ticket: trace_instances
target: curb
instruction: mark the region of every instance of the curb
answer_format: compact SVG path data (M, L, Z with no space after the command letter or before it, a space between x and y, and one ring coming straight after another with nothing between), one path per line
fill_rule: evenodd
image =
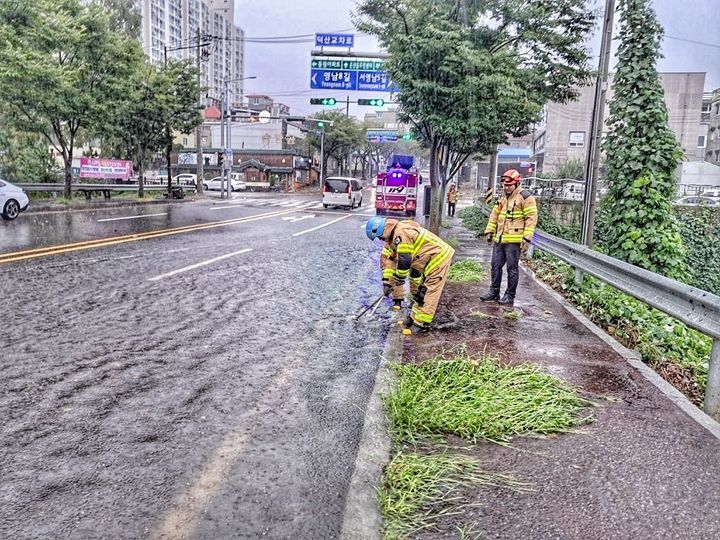
M537 277L533 271L526 266L522 265L524 271L541 287L547 292L584 326L608 345L624 359L673 403L684 412L693 420L715 437L720 441L720 424L704 413L686 398L681 392L666 381L653 369L642 361L641 356L635 351L628 349L610 336L606 332L596 325L572 305L561 295Z
M382 398L394 384L394 375L387 365L398 360L402 350L402 339L394 324L389 333L387 342L380 361L373 390L365 412L365 420L355 462L354 469L346 495L340 538L346 540L380 540L383 522L378 503L378 493L384 467L389 461L392 447Z

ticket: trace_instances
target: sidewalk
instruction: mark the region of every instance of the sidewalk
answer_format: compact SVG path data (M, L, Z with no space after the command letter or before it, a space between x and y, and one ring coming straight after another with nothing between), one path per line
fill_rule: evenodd
M508 473L531 485L535 491L521 494L504 488L485 487L465 494L468 503L478 505L465 511L464 524L472 522L482 538L541 539L703 539L720 538L720 439L684 412L667 395L617 352L623 350L601 339L558 301L559 297L540 284L526 270L522 270L515 307L523 316L516 321L504 318L505 309L495 303L483 303L479 299L489 284L448 284L437 317L437 330L405 342L403 362L418 362L464 342L471 352L501 353L501 361L510 364L532 362L576 387L582 395L596 404L590 411L595 421L576 432L548 437L515 437L509 447L483 442L470 450L489 471ZM444 232L462 242L454 260L472 257L489 262L490 248L454 219ZM446 535L428 532L415 538L456 538L458 522L447 516L438 522ZM470 314L479 310L489 317L485 318ZM718 433L717 424L707 422ZM450 443L463 444L457 438Z

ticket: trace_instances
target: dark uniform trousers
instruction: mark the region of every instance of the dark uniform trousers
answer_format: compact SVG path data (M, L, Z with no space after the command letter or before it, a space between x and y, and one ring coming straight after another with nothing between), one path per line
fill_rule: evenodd
M507 263L507 270L508 280L506 293L514 299L519 279L519 262L521 250L521 243L495 243L493 247L491 270L491 290L496 292L500 291L502 276L502 269Z

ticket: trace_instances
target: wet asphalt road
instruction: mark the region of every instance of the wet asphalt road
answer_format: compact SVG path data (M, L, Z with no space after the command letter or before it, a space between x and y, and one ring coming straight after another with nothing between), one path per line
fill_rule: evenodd
M254 216L258 219L178 234L0 264L0 307L3 317L0 399L0 538L337 538L367 403L390 321L385 309L374 321L357 323L350 316L379 295L378 245L368 242L361 227L370 214L367 206L353 212L325 212L309 208L315 198L275 198L270 202L208 201L63 214L25 215L0 227L0 254L10 251ZM279 204L303 201L307 211ZM122 220L140 214L167 214Z

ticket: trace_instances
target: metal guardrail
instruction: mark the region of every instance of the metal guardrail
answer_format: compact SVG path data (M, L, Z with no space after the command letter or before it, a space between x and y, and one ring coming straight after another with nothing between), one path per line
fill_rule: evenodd
M666 277L590 249L586 246L574 243L541 231L536 231L533 246L562 260L576 269L589 274L615 287L625 293L681 321L691 328L709 336L713 339L703 411L720 422L720 296ZM486 207L479 206L486 215L491 211Z
M138 184L80 184L72 183L72 191L88 190L101 191L135 191L139 188ZM27 191L64 191L64 183L21 183L16 185ZM153 191L167 191L167 184L162 185L154 184L144 184L144 190ZM194 185L179 185L185 189L194 189ZM178 187L175 183L172 187Z

